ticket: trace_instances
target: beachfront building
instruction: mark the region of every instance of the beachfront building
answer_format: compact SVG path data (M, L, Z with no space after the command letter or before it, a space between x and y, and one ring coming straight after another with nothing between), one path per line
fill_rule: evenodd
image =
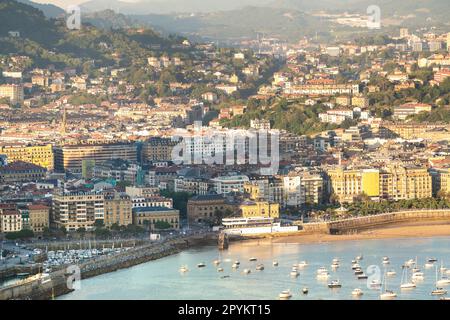
M63 227L69 231L75 231L83 227L86 230L92 230L96 220L104 221L104 194L97 192L67 192L58 191L53 196L53 208L52 213L53 221L56 227Z
M169 208L165 207L140 207L136 208L133 208L133 224L145 228L147 228L151 231L157 231L163 229L179 230L180 226L180 214L179 210Z
M261 201L246 201L241 203L239 207L240 212L242 217L246 218L255 217L268 217L276 219L280 217L280 205L277 203L272 203Z
M432 178L426 168L406 166L396 166L392 165L379 169L349 169L339 168L326 171L328 172L329 192L332 198L341 203L352 203L357 198L363 195L375 200L383 199L388 200L396 200L418 199L427 198L432 196Z
M187 206L187 210L188 218L190 222L212 222L223 217L223 216L227 211L231 211L234 209L232 205L226 201L226 198L221 195L199 195L194 197L189 200Z

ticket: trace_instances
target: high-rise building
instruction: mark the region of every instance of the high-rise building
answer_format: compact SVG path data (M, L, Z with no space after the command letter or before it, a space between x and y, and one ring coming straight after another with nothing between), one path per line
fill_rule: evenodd
M30 163L52 170L54 166L53 148L51 144L46 145L8 145L0 146L0 154L6 154L8 163L14 162L21 161Z
M24 92L23 87L22 85L10 84L6 84L4 85L0 85L0 98L9 98L11 104L22 104L24 100Z
M142 157L144 162L155 161L168 161L172 160L172 151L174 147L178 142L168 138L154 137L151 138L143 144Z
M59 191L53 195L53 208L52 212L53 222L57 227L64 227L69 231L74 231L83 228L86 230L92 230L96 220L104 221L104 194L97 192L73 192L67 193Z
M132 162L137 162L137 148L136 144L130 143L113 143L111 144L91 144L69 145L55 147L54 151L55 163L55 169L59 172L69 171L73 173L81 173L83 160L94 160L97 165L108 160L120 159Z

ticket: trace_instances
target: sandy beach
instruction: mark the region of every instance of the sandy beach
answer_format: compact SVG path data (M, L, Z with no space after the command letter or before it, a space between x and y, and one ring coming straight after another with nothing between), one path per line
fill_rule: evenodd
M275 243L321 243L339 241L369 240L372 239L419 238L445 236L450 236L450 224L429 224L427 225L409 225L386 227L379 229L374 229L360 232L356 234L346 235L315 234L307 235L298 235L283 237L276 237L269 240Z

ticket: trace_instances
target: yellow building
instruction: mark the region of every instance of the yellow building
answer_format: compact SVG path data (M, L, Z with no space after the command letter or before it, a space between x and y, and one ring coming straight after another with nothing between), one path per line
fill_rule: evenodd
M162 222L170 227L167 229L180 230L180 217L179 210L163 207L138 207L133 209L133 223L138 226L145 228L149 227L148 228L152 231L158 231L158 222Z
M343 202L352 203L355 197L360 196L363 190L362 187L362 175L361 170L346 170L342 168L327 171L328 175L330 184L330 191L336 198L340 203L345 203Z
M50 208L44 205L38 204L28 205L29 219L29 225L32 231L36 233L40 233L44 231L45 228L49 228L49 222Z
M6 154L9 163L21 161L30 163L52 170L54 165L54 161L52 145L48 144L49 145L23 146L25 145L7 146L0 146L0 154Z
M384 169L380 175L381 195L383 199L394 200L417 199L432 197L432 177L426 168L403 167L397 166L391 166Z
M248 201L241 204L239 208L242 214L242 217L246 218L253 217L264 217L279 218L280 214L279 209L280 205L278 203L260 202L252 202Z
M244 191L247 195L249 199L253 200L257 200L261 198L260 188L259 185L254 184L250 182L246 182L244 185Z
M362 193L370 197L379 197L380 195L380 177L379 170L373 169L367 169L362 171L362 178L361 182L362 186Z
M127 226L133 223L132 218L132 201L129 195L116 193L112 195L105 196L104 213L104 225L108 227L113 226L111 225L116 224L119 226Z

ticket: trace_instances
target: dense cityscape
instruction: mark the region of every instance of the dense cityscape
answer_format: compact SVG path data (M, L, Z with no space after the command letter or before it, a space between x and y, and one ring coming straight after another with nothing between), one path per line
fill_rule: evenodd
M133 265L180 252L182 245L194 246L203 241L225 249L235 241L316 234L318 226L327 225L337 237L357 233L357 227L342 227L345 223L405 212L439 212L441 221L450 217L450 28L447 24L422 27L391 27L387 33L377 32L325 41L314 35L288 41L260 36L227 46L217 41L202 41L181 35L163 35L145 26L116 29L101 28L89 22L78 29L66 29L65 17L53 19L24 1L5 0L0 3L0 115L0 289L36 281L44 288L47 281L57 282L69 265L82 265L83 279L95 275L91 264L113 259ZM326 16L339 25L358 29L366 21L361 16ZM54 288L37 293L47 299L70 292ZM38 298L30 294L16 298ZM32 29L39 25L42 32L37 33ZM341 286L332 281L329 286Z

